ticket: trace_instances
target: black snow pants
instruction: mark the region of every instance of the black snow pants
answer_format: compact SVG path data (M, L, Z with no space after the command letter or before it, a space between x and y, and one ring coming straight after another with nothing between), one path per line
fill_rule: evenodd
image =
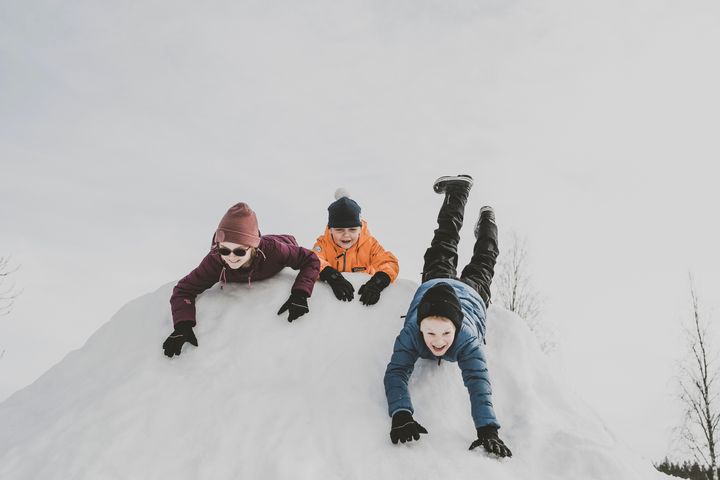
M457 278L459 232L463 224L465 206L468 198L469 189L462 187L456 188L449 187L446 192L444 200L437 218L438 227L435 231L430 247L425 251L422 278L423 282L438 278ZM488 306L491 298L490 286L494 275L494 269L499 252L497 226L491 219L487 218L480 219L479 234L474 246L473 255L469 263L463 270L459 279L476 290Z

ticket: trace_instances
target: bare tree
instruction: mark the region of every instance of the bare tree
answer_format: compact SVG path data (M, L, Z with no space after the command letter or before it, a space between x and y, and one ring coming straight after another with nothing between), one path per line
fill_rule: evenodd
M8 315L10 312L17 296L14 286L8 282L9 275L17 271L17 267L13 269L10 266L10 259L7 257L0 257L0 316ZM5 350L3 349L0 353L0 360L4 356Z
M11 310L17 295L13 285L8 282L9 275L17 271L17 268L10 268L10 259L7 257L0 257L0 316L7 315Z
M682 430L682 438L700 465L707 465L712 475L712 480L718 480L717 469L718 426L720 420L720 406L716 389L716 382L718 378L718 371L715 365L717 353L708 336L708 325L701 311L697 293L691 273L690 276L690 291L692 303L692 315L690 324L686 329L688 339L689 359L683 367L680 378L681 400L686 408L685 424Z
M510 232L508 247L502 250L498 263L498 273L493 283L495 287L497 295L503 307L523 318L540 342L542 350L547 353L556 349L555 336L550 326L542 322L540 318L542 300L539 294L533 287L529 270L527 240L514 232Z
M516 232L512 232L509 246L501 256L499 260L499 275L496 280L497 290L504 307L516 313L521 317L527 320L536 317L540 312L540 306L539 297L532 287L528 271L528 259L527 242L525 238L519 236Z

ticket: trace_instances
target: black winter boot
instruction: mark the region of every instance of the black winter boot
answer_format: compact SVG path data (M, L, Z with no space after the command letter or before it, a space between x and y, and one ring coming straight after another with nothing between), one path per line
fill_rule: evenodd
M469 175L459 175L455 176L443 176L438 178L434 183L433 188L436 193L441 194L445 193L448 187L452 188L457 187L465 188L469 191L473 184L473 178Z
M484 206L480 209L480 213L474 229L474 235L477 240L480 233L481 222L484 220L489 221L495 224L495 216L493 208L490 206Z

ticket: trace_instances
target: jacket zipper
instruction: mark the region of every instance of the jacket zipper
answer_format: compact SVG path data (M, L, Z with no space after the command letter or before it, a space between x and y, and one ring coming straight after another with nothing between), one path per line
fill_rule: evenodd
M336 255L336 260L339 260L340 257L343 257L343 266L341 270L339 267L339 261L336 263L337 269L343 272L345 271L346 265L346 255L347 251L346 251L341 254L337 256Z
M343 259L343 265L342 270L339 271L345 272L346 266L347 250L344 251L344 252L339 255L335 256L337 261L342 255ZM359 244L360 240L358 238L358 242L356 242L354 246L358 248L358 252L359 250ZM336 262L337 269L339 269L339 261Z

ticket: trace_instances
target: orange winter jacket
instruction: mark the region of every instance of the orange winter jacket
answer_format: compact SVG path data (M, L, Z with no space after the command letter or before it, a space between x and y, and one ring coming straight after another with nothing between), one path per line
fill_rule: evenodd
M394 254L385 250L375 237L370 234L366 221L362 220L361 232L357 243L347 250L336 245L331 235L330 229L326 227L324 235L318 237L314 245L313 250L320 259L320 271L329 266L341 272L364 272L370 275L380 271L385 272L392 282L397 278L399 271L398 261Z

